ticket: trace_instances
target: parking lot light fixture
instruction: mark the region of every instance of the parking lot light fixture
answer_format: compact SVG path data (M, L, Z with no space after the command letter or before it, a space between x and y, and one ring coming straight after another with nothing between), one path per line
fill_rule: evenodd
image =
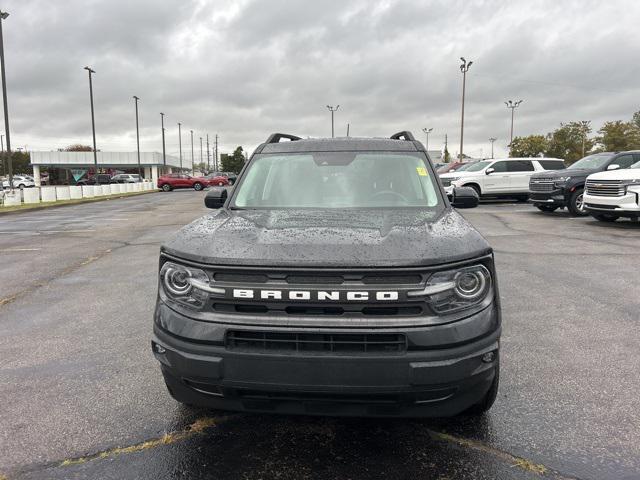
M90 98L91 115L92 127L93 149L94 163L94 174L96 177L96 182L97 180L98 170L96 141L95 128L94 103L93 101L92 78L92 74L96 73L94 70L87 66L83 68L88 71Z
M8 113L7 88L6 85L5 64L5 60L3 36L2 25L3 21L9 16L9 12L0 11L0 64L2 84L2 88L4 111L5 129L5 133L7 145L7 168L9 188L13 190L13 179L12 164L10 140L9 118Z
M138 171L138 175L142 178L141 169L140 153L139 130L138 104L139 98L140 97L138 97L134 95L133 97L135 104L136 127L137 154Z
M331 113L331 124L332 138L334 138L334 112L338 110L340 106L340 105L335 106L335 107L328 105L327 106L327 107Z
M180 168L181 172L183 167L182 160L182 153L181 134L181 124L182 123L178 122L179 132L179 150Z
M166 156L165 137L164 116L165 114L162 112L160 112L161 118L162 138L162 145L163 163L166 168Z
M494 142L498 139L494 137L492 137L488 139L491 143L491 159L494 159Z
M510 140L509 147L510 147L513 140L514 118L514 112L517 107L521 104L523 100L514 101L510 100L509 100L505 102L504 102L507 107L507 108L511 109L511 119Z
M460 65L460 69L463 75L462 101L461 116L461 127L460 148L459 157L461 161L463 158L463 149L464 127L464 120L465 102L466 80L466 74L473 62L471 61L467 62L464 57L460 57L462 64Z
M191 152L192 170L192 174L194 174L194 153L193 134L193 130L190 130L191 142Z
M425 133L426 137L426 141L425 148L428 153L429 139L429 133L432 132L433 128L426 128L426 127L421 130Z

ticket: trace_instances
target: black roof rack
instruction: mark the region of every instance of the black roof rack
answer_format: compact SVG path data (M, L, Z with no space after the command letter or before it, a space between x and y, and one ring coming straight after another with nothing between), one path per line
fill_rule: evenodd
M274 133L269 136L265 143L269 144L272 143L279 143L281 139L286 138L284 139L288 139L292 141L301 140L301 138L300 137L288 134L278 133Z
M391 139L400 140L411 141L415 141L415 139L413 135L410 131L402 131L395 134L390 137Z

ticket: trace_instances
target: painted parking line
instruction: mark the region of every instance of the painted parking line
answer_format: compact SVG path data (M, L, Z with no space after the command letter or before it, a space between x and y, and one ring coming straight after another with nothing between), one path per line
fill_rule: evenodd
M40 249L42 248L10 248L8 249L0 249L0 253L25 252L38 251L42 250Z

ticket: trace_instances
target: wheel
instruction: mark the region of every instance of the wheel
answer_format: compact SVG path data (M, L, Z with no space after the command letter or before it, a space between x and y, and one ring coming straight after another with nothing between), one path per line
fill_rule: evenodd
M22 190L23 188L24 190L25 186L24 184L20 184L19 183L18 188Z
M576 190L571 196L568 203L568 208L571 214L575 216L584 216L588 215L584 208L584 204L583 197L584 189L581 188Z
M219 182L218 185L220 186L224 186L224 182Z
M193 186L194 190L199 191L203 189L203 185L200 183L195 183Z
M599 221L604 222L615 222L619 217L615 215L607 214L599 214L591 213L592 217Z
M495 369L495 376L489 389L483 398L477 403L468 408L462 415L481 415L490 409L496 400L499 387L499 380L500 366L499 357L497 358Z
M163 191L168 192L172 190L172 189L171 185L167 184L165 184L161 187Z
M475 184L468 184L470 185L465 185L463 186L471 188L475 191L479 198L480 198L481 194L481 191L479 186Z
M549 213L553 212L558 208L557 206L545 205L536 205L536 206L540 211Z
M228 180L228 183L231 187L234 183L234 181L232 180Z

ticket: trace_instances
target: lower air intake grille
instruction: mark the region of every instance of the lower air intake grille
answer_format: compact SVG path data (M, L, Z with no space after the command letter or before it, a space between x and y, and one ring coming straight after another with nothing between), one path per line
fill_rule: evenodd
M290 352L302 352L328 354L370 354L374 355L387 354L400 354L406 351L406 337L402 334L390 334L382 333L366 334L330 333L273 332L258 331L229 330L226 337L226 348L230 350L263 353Z

